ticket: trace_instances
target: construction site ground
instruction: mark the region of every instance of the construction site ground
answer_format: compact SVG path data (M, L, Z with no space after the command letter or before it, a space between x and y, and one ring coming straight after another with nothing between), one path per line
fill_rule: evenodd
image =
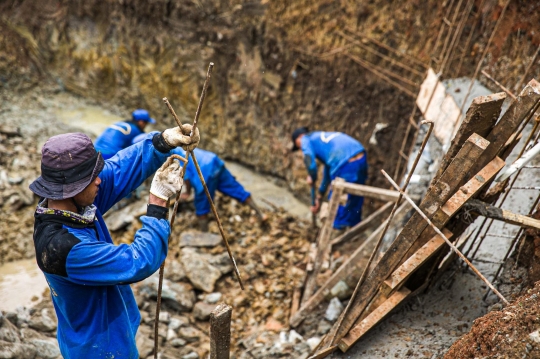
M287 322L293 286L302 276L301 272L291 271L293 264L301 268L313 236L309 231L308 208L280 185L280 180L262 176L231 161L229 168L255 197L270 215L269 227L261 228L249 210L233 201L218 197L218 208L224 219L241 272L249 288L243 294L230 272L217 282L216 290L223 294L223 301L237 304L233 317L233 351L240 359L255 350L255 357L290 355L305 357L309 351L308 339L320 338L329 328L332 323L322 318L328 306L327 301L297 329L299 336L292 334ZM0 272L5 278L0 284L0 294L9 298L0 309L9 312L21 311L20 303L39 303L37 308L46 308L52 313L52 304L33 260L33 246L31 241L32 217L35 201L25 188L37 173L38 150L47 137L56 133L82 130L94 136L106 122L119 119L113 114L120 109L99 107L96 103L49 88L39 88L14 97L0 112L2 123L21 127L22 138L14 137L2 145L9 146L11 140L15 145L4 149L25 165L8 167L3 177L13 179L24 174L24 180L17 186L28 199L15 212L7 211L2 212L2 265ZM486 313L489 306L498 301L493 295L483 302L486 286L457 260L426 292L408 301L372 331L347 353L334 353L334 358L387 357L406 357L433 358L442 357L459 337L470 331L473 321ZM495 272L509 244L509 239L498 237L487 237L474 262L482 272L489 276ZM181 252L178 242L180 233L188 229L193 232L194 214L189 210L179 215L168 261L181 262ZM514 191L509 201L514 206L510 210L523 213L532 199L527 191ZM113 233L116 240L128 242L137 228L136 221L125 229ZM201 338L187 348L205 356L208 338L201 334ZM192 313L189 317L195 328L208 335L207 321L194 318ZM517 227L495 224L492 231L499 234L511 235ZM84 122L84 114L89 112L101 120L96 127ZM521 289L519 283L509 283L505 295L517 294ZM17 278L6 274L18 265L25 270ZM523 183L530 183L537 170L532 169L529 176L522 176ZM2 195L10 201L9 192L15 186L6 186ZM223 253L224 247L220 244L207 253ZM35 286L22 285L28 278L36 280ZM169 276L179 275L168 266ZM204 292L197 291L199 298L204 300ZM215 222L210 230L217 234ZM148 317L153 311L145 307ZM366 249L366 260L370 250Z

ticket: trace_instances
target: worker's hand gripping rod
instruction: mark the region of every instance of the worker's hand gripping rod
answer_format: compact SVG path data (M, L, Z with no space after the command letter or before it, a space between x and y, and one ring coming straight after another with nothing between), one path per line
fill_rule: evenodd
M196 169L204 189L217 223L220 232L227 249L229 256L234 268L235 274L242 290L244 290L244 286L235 260L233 256L226 236L216 209L197 161L193 151L186 151L186 159L190 153L191 155ZM210 63L207 73L207 76L202 91L195 117L190 135L192 137L195 132L203 103L211 77L214 64ZM164 101L179 127L182 131L182 124L171 105L165 97ZM175 204L175 209L176 211L179 199L178 195Z

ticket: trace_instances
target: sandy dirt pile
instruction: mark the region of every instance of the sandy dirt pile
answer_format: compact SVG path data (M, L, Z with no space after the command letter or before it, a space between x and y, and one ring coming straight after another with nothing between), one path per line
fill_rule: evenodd
M475 320L471 331L455 343L444 357L448 359L483 358L535 358L540 357L540 318L537 311L540 306L540 282L531 289L527 290L525 295L518 298L508 306L500 310L494 310L483 317Z

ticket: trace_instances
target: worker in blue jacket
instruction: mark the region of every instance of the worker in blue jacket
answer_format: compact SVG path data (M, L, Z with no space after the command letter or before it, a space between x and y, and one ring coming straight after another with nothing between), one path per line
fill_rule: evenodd
M132 112L132 119L116 123L110 126L96 139L95 146L96 150L100 152L105 160L113 156L119 151L126 148L132 144L135 137L141 134L144 134L144 130L148 123L153 124L157 122L152 118L151 118L147 110L141 109L137 109Z
M305 126L297 129L292 133L293 151L301 149L304 156L304 162L308 172L307 182L314 188L317 180L317 160L321 161L324 165L323 177L311 211L316 214L320 208L320 203L326 192L329 185L334 178L339 177L350 183L365 184L368 170L366 151L361 143L348 135L338 132L326 132L318 131L310 132ZM359 196L348 195L347 204L339 207L333 227L338 230L353 226L361 222L361 215L364 198ZM332 195L330 191L328 198Z
M149 134L143 141L119 152L109 160L104 160L87 136L81 133L69 133L51 137L42 147L41 176L30 185L30 189L41 198L35 213L34 242L37 262L47 280L58 320L57 337L62 356L66 358L139 358L135 337L141 318L135 299L129 284L145 279L158 269L166 257L170 227L168 220L167 200L181 189L182 181L180 177L181 168L176 160L168 159L171 150L177 146L184 146L189 150L194 149L200 139L197 131L192 138L183 135L177 127L160 133ZM116 203L157 170L151 186L146 216L141 217L142 227L135 235L132 244L114 245L102 216ZM184 125L187 132L191 130L191 125Z
M252 198L250 193L246 191L225 166L225 163L215 153L197 148L194 152L202 174L208 188L210 194L213 200L216 190L226 195L246 204L256 211L259 218L263 222L267 220L267 216L261 211ZM194 190L194 199L195 211L201 231L208 231L209 215L211 209L198 173L192 160L187 165L185 177L184 176L186 192L182 193L181 199L186 200L190 195L193 188ZM172 151L184 157L185 153L180 147Z

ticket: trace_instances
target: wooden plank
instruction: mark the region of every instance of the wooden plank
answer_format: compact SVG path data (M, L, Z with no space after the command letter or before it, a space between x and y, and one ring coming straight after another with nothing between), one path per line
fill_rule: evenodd
M396 202L399 196L399 192L397 191L364 185L362 185L343 181L335 184L333 187L335 190L338 186L343 189L345 193L369 198L376 199L387 202Z
M229 359L230 355L230 338L231 340L230 328L232 312L232 307L225 304L221 303L210 313L210 359Z
M481 215L485 217L491 218L511 224L516 225L527 228L540 229L540 221L524 215L516 214L511 212L488 204L474 199L467 202L465 206L467 210L476 212Z
M421 215L415 212L386 252L364 282L353 302L347 317L343 319L341 326L336 334L336 338L340 339L345 336L365 309L367 305L373 297L382 283L395 269L400 263L407 252L428 225ZM453 194L477 159L487 147L489 143L474 133L465 143L452 162L436 184L430 187L420 205L421 209L426 212L429 219L449 197ZM330 333L338 329L334 326Z
M415 271L419 268L429 259L442 248L445 243L444 239L437 234L429 241L425 244L399 267L396 269L388 279L384 281L381 290L387 297L394 291L400 288ZM443 229L443 232L448 239L452 238L453 234L448 229Z
M434 224L439 228L441 228L449 221L451 217L455 215L467 201L477 194L488 184L492 181L494 177L504 166L504 161L497 157L489 163L478 173L474 176L464 185L440 208L437 211L431 219ZM411 247L407 253L406 258L412 255L432 237L437 233L430 227L427 227ZM446 205L446 212L444 209Z
M363 320L357 325L352 328L346 336L345 336L339 341L338 346L341 351L345 352L362 336L388 315L391 311L408 297L411 292L408 288L403 287L391 296L381 305L373 311Z
M341 280L347 277L357 269L361 258L365 247L374 240L378 239L384 228L386 221L385 221L370 235L366 241L357 248L353 253L336 271L317 291L307 302L303 303L297 313L290 318L290 325L294 327L298 326L304 318L320 304L330 292L331 289ZM396 216L404 211L408 210L410 206L404 202L396 211Z
M505 166L505 162L498 157L496 157L482 169L479 173L474 176L451 197L441 208L433 218L433 223L444 223L452 216L460 210L462 206L476 194L481 189L494 178L497 173Z
M300 305L300 301L302 292L301 287L295 287L292 298L290 313L290 319L298 310Z
M540 100L540 83L533 79L527 85L521 92L518 97L510 106L496 125L486 138L490 143L490 145L479 159L477 164L473 168L472 173L476 173L494 158L498 155L511 136L526 117L532 108L536 106Z
M393 205L392 201L387 203L369 216L363 220L358 224L347 231L347 232L336 238L331 242L332 246L343 243L356 237L367 229L372 227L385 216L389 213Z
M308 358L309 359L322 359L333 353L338 347L339 346L335 345L321 350L316 353Z
M343 187L339 185L346 181L340 178L336 178L332 183L333 191L329 206L329 214L319 234L316 256L313 265L313 271L308 275L301 302L302 305L307 302L315 290L316 284L316 279L321 269L325 255L325 254L331 250L330 242L333 225L337 212L339 206L340 198L343 192Z
M500 114L502 105L506 97L506 93L502 92L485 96L480 96L475 98L467 111L466 115L452 141L448 150L442 159L437 172L433 180L436 182L444 172L466 140L474 133L482 137L486 137L492 129L496 122Z

